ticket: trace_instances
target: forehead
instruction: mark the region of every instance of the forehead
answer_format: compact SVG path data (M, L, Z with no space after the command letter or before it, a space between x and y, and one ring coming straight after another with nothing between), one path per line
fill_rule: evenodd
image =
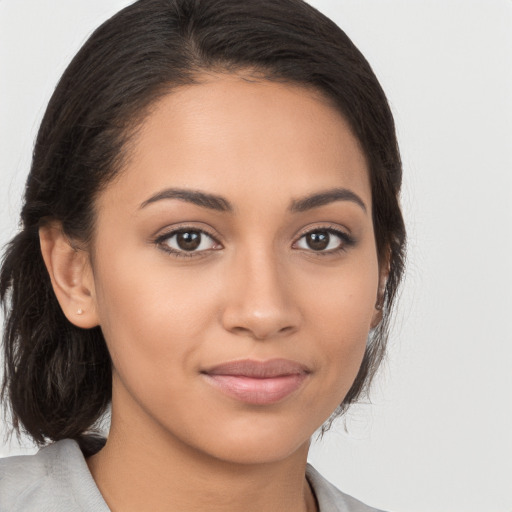
M365 197L365 202L371 207L371 198L366 159L357 140L343 117L327 98L316 91L296 85L251 79L237 75L205 76L199 83L179 88L161 99L153 107L128 147L129 157L119 179L108 187L99 201L111 199L114 194L125 205L139 205L145 198L166 187L193 188L230 196L234 202L245 202L260 197L276 203L319 190L335 187L348 187Z

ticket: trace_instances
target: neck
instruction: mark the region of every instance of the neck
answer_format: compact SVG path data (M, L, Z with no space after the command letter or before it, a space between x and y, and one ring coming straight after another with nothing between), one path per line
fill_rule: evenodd
M145 510L156 512L172 510L191 512L208 510L212 512L227 512L244 510L246 512L315 511L317 507L313 494L305 478L305 472L309 443L304 444L288 457L278 461L241 464L219 459L200 452L174 438L167 432L157 426L142 425L130 419L130 423L121 421L113 406L111 429L106 445L101 451L86 460L99 489L112 512L127 512Z

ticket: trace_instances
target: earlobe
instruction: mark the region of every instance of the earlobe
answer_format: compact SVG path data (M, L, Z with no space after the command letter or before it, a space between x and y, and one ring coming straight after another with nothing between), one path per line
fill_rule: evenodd
M40 244L43 258L50 277L53 289L62 310L70 322L78 327L85 328L91 328L99 325L95 301L93 276L88 253L83 250L74 247L63 231L60 222L51 222L39 228Z
M379 285L376 299L375 308L371 324L371 329L375 328L379 325L383 318L383 313L386 297L386 290L387 282L390 270L388 261L385 265L381 265L381 268L379 280Z
M375 310L372 318L371 325L371 329L375 328L379 325L383 318L383 302L379 297L375 305Z

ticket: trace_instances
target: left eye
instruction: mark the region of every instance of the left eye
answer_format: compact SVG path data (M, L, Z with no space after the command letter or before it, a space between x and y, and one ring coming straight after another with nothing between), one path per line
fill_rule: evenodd
M343 235L327 230L315 230L317 231L312 231L304 235L298 240L297 245L298 248L320 252L326 252L339 249L344 245L345 241Z
M217 246L216 241L210 236L203 231L188 229L186 230L180 230L164 236L159 239L158 242L171 252L178 253L189 252L187 253L198 252L213 249Z

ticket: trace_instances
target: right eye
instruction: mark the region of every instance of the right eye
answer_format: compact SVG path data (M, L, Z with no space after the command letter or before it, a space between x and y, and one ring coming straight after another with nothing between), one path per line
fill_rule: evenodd
M162 249L177 256L189 256L209 250L214 250L220 248L220 244L204 231L196 229L179 228L181 229L173 231L159 237L156 242Z

